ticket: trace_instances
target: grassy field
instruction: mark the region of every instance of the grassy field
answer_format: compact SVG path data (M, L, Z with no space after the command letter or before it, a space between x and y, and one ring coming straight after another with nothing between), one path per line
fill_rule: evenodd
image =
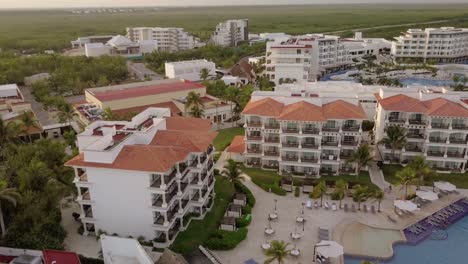
M236 128L232 128L224 129L218 131L219 133L217 137L215 138L214 143L215 149L218 151L222 151L227 147L229 146L235 136L240 135L244 135L244 128L234 127Z
M80 14L72 14L64 10L21 11L0 11L0 48L6 49L29 48L47 49L48 48L59 49L71 46L69 42L79 36L99 34L124 34L126 26L166 26L181 27L205 39L209 38L217 23L226 19L239 18L248 18L250 23L250 31L254 33L265 32L286 32L292 34L296 34L316 32L324 32L409 23L422 23L431 21L450 20L450 22L430 26L452 25L457 26L468 26L468 4L462 5L445 5L318 5L296 6L261 6L166 8L142 10L132 13ZM368 30L364 33L369 36L392 37L409 26ZM341 35L350 35L349 31Z

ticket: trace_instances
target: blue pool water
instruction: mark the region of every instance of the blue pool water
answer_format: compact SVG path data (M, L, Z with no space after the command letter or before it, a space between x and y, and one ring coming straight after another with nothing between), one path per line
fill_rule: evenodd
M468 251L468 217L465 217L449 227L447 230L448 235L448 239L444 240L434 240L428 239L415 246L405 245L404 244L395 246L394 251L394 256L392 260L387 262L379 261L379 263L392 264L408 264L412 263L419 264L459 264L468 263L467 255ZM360 264L363 259L357 259L345 257L345 264Z
M448 86L453 85L453 81L451 80L436 80L420 78L411 77L409 78L404 78L400 79L400 82L405 86L410 85L414 85L433 86Z

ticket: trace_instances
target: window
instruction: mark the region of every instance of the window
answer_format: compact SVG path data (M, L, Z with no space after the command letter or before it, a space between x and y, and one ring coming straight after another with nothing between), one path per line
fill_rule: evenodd
M223 114L223 120L226 119L226 114Z

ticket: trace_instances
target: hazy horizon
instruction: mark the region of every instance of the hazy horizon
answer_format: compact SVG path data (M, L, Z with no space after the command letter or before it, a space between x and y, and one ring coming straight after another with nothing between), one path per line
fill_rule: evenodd
M439 0L395 0L391 1L387 0L238 0L233 4L231 0L179 0L175 3L169 0L45 0L0 0L2 3L0 9L36 9L59 8L88 8L111 7L159 7L182 7L211 6L219 6L265 5L298 5L329 4L445 4L468 4L466 0L452 0L448 3L443 3Z

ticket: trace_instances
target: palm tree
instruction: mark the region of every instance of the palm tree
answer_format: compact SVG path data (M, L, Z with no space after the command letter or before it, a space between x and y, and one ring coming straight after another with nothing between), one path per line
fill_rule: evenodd
M202 79L204 81L209 77L210 73L208 69L206 68L202 68L200 71L199 75L200 79Z
M408 165L410 167L414 169L418 178L421 183L425 181L425 177L432 175L434 173L430 168L428 164L427 164L424 156L419 155L414 157Z
M312 194L311 192L311 197L315 199L321 198L320 199L320 206L324 205L323 204L323 197L326 193L327 189L327 187L324 181L320 181L313 189Z
M385 194L382 190L378 189L377 189L375 190L374 190L371 196L377 201L378 201L378 212L382 211L381 210L381 203L384 198Z
M274 240L272 241L271 242L271 247L267 250L265 251L265 255L269 258L263 262L267 264L271 263L276 260L278 264L282 264L285 263L284 260L289 254L291 250L286 249L289 245L290 244L283 241Z
M405 199L407 198L408 194L408 186L410 185L418 182L417 177L416 171L412 168L408 166L401 170L396 173L396 176L399 180L399 184L404 186L405 188Z
M1 201L5 201L10 203L15 206L20 198L21 198L21 195L13 188L8 188L7 186L7 182L3 180L1 181L0 182L0 224L2 235L3 238L5 236L6 230L4 221L3 217L3 213L1 207Z
M110 121L117 120L118 118L116 114L112 111L110 107L106 107L103 112L103 116L104 120Z
M197 93L193 91L189 92L186 98L185 108L185 112L188 109L193 107L196 106L200 107L203 106L202 100L200 94Z
M235 87L228 87L226 90L224 98L225 100L230 102L230 106L231 120L232 120L234 115L233 110L233 102L237 102L238 101L239 93L239 89L238 89Z
M244 178L243 174L242 176L242 172L239 168L239 166L234 160L230 159L229 159L223 169L221 173L221 174L229 179L229 181L233 182L239 180L243 180Z
M31 128L37 128L39 129L40 127L37 120L34 116L34 114L30 111L26 111L28 112L23 112L20 117L20 119L22 126L22 133L23 133L28 137L28 141L31 142L31 136L29 132Z
M21 131L20 123L16 122L8 122L0 118L0 146L2 146L6 143L11 141L16 138Z
M358 148L353 154L351 158L348 162L356 163L356 175L359 175L361 168L366 166L369 162L373 160L373 158L370 153L370 148L368 144L361 144Z
M71 104L65 102L61 104L60 104L58 108L59 112L58 111L57 116L59 120L59 122L63 123L67 123L69 126L74 117L78 115L75 111L75 110Z
M189 113L190 115L191 116L197 118L202 118L204 115L204 109L197 105L196 105L192 107Z
M379 144L388 145L390 145L392 150L392 157L394 160L396 159L395 154L396 149L400 149L404 147L406 144L406 129L402 127L396 126L391 126L389 127L388 127L386 132L387 136L381 140L380 139Z
M355 185L354 188L353 200L358 203L358 210L362 209L361 208L360 206L362 202L364 202L368 199L369 195L368 187L363 185Z
M337 197L339 200L339 207L340 209L342 205L342 201L344 198L347 186L347 182L341 179L337 181L336 181L334 193L335 197Z

